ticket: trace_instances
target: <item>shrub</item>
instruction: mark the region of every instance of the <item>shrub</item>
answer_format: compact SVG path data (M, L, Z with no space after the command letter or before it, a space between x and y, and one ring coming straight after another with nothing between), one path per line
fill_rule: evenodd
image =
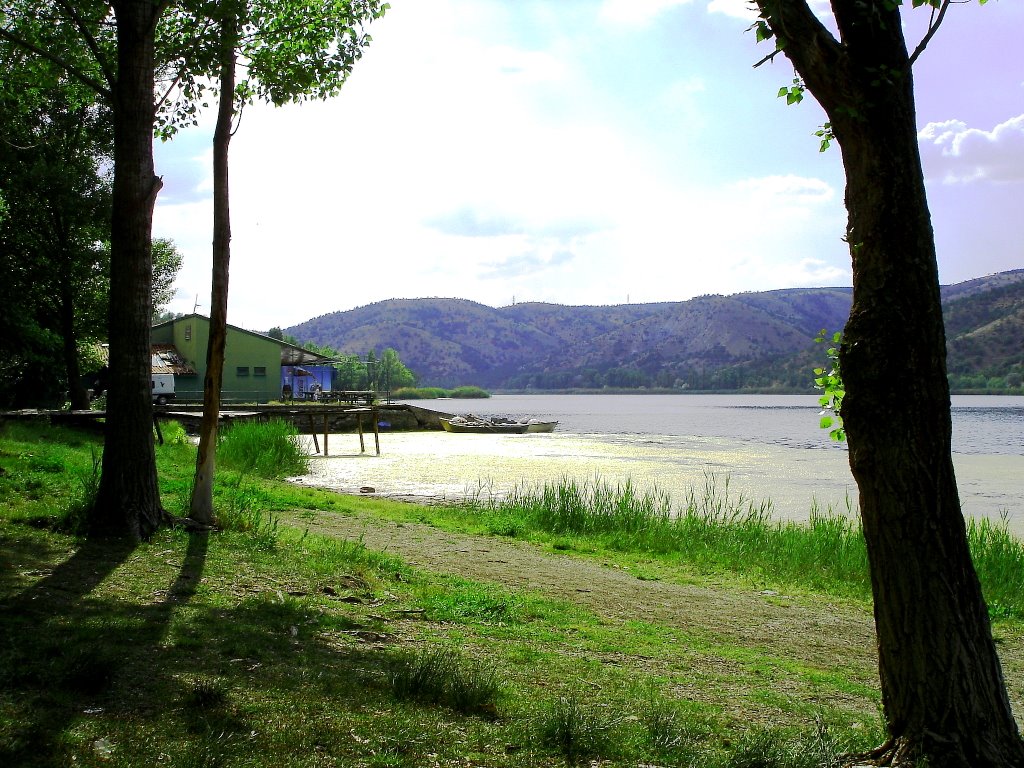
M435 387L423 387L419 388L413 387L403 387L396 390L392 393L392 398L398 400L431 399L435 399L448 396L447 390Z
M450 391L449 396L453 398L464 399L482 399L490 397L490 393L480 387L474 386L460 386Z

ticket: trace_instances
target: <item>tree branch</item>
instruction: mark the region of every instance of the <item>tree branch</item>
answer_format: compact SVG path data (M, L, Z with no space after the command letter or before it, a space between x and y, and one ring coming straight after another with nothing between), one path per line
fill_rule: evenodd
M944 0L936 15L933 7L932 17L929 22L928 31L917 46L909 59L909 65L912 67L916 60L923 52L939 28L951 3L951 0Z
M69 75L97 93L107 101L112 100L112 93L111 89L103 85L100 81L93 78L61 57L36 45L29 41L5 29L0 28L0 38L29 51L55 64L65 70Z
M845 37L841 43L813 12L807 0L755 0L762 20L767 24L777 41L777 47L790 61L803 83L824 109L834 124L836 116L834 112L837 108L856 103L856 98L848 89L849 79L845 75L850 65ZM833 0L834 15L836 6L854 0Z
M116 83L116 76L103 55L95 38L74 6L66 0L56 0L57 3L72 20L98 64L111 91Z

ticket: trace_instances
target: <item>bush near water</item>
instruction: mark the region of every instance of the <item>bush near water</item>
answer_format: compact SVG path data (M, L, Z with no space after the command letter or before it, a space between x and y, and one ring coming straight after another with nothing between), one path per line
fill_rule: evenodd
M467 399L481 399L491 397L489 392L477 386L460 386L450 390L438 387L405 387L392 392L391 397L396 400L433 399L442 398Z

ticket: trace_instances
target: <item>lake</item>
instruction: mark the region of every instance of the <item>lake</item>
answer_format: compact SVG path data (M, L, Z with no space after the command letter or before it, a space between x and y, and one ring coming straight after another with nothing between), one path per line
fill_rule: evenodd
M417 401L413 404L447 413L538 417L561 422L555 433L522 435L466 435L442 433L381 433L381 457L348 452L359 445L352 436L331 437L331 450L343 453L314 460L307 482L351 492L368 485L381 495L441 500L483 493L503 494L520 483L531 485L568 478L587 480L598 478L613 484L629 481L643 488L658 487L680 500L689 487L702 487L710 476L720 490L758 502L769 498L778 518L805 519L813 504L839 511L856 507L857 490L848 466L845 446L831 442L819 425L816 396L712 395L496 395L489 399ZM954 461L964 513L973 517L1009 515L1011 529L1024 536L1024 397L955 396L952 409Z

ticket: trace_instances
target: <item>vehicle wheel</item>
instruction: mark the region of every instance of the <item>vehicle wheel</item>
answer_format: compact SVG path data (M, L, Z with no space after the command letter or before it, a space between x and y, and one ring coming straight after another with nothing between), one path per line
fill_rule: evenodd
M167 400L166 396L162 395L161 395L157 397L156 402L157 405L163 406L167 404Z

